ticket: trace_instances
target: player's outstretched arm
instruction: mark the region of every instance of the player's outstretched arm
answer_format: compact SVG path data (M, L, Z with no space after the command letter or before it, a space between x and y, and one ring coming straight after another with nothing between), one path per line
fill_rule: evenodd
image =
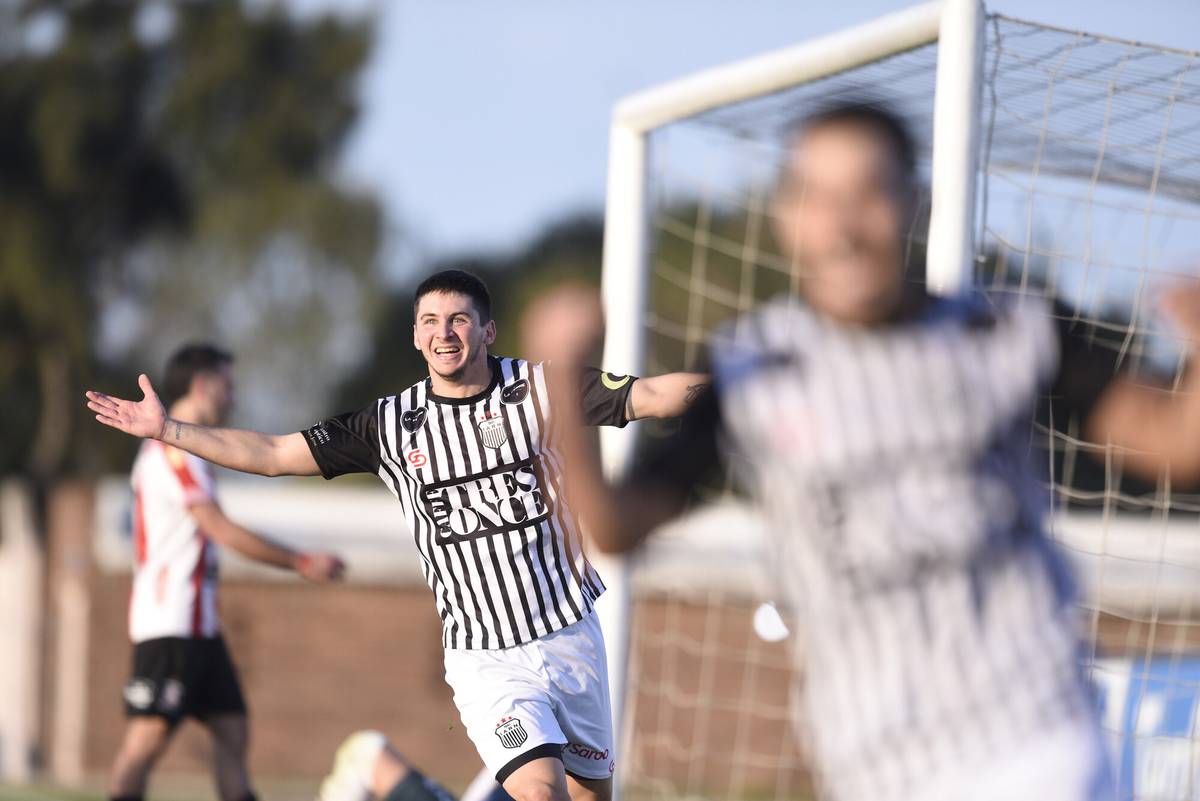
M586 431L579 395L578 376L588 353L601 334L603 318L595 291L569 285L548 293L533 304L524 317L522 331L526 353L529 358L546 363L546 372L558 433L557 446L564 463L561 477L571 504L594 544L603 552L620 552L635 548L652 530L681 512L686 498L678 493L661 491L657 486L609 485L604 478L595 449Z
M202 531L221 546L229 548L257 562L295 571L307 580L318 582L324 582L339 579L344 571L344 565L338 557L325 553L303 553L273 542L249 531L230 520L214 502L190 505L189 512Z
M1189 365L1180 383L1174 389L1127 376L1120 376L1105 389L1085 422L1085 435L1092 442L1112 445L1121 449L1124 468L1149 481L1157 481L1168 470L1173 482L1190 486L1200 484L1200 286L1176 287L1164 294L1162 304L1167 316L1189 342Z
M630 390L626 417L629 421L645 418L673 418L683 415L709 383L709 376L702 373L681 372L641 378L634 382Z
M97 421L133 436L156 439L194 454L210 462L244 472L269 476L292 475L320 475L320 470L301 433L274 435L253 431L197 425L169 418L148 377L143 374L137 379L145 397L140 401L125 400L92 390L86 391L87 405L95 414Z

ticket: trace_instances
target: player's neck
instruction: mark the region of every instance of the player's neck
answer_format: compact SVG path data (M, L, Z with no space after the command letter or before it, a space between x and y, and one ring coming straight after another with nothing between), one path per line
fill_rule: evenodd
M491 385L492 375L492 370L490 361L485 353L483 357L468 365L461 376L455 377L447 377L441 376L431 369L430 374L430 387L433 394L441 397L452 398L466 398L482 393Z

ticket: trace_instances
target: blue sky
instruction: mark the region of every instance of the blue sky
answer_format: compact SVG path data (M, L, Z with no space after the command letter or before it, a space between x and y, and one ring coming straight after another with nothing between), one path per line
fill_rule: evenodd
M609 111L619 97L693 71L797 43L911 5L903 0L850 0L846 1L778 0L512 0L508 3L459 0L402 0L391 2L292 0L302 9L335 7L350 11L374 7L379 19L377 49L362 82L364 113L345 154L343 170L347 180L378 191L405 247L389 256L389 272L398 277L420 257L519 246L552 219L582 210L603 208ZM1048 24L1200 51L1200 1L1158 0L1140 3L1091 0L995 0L988 10Z

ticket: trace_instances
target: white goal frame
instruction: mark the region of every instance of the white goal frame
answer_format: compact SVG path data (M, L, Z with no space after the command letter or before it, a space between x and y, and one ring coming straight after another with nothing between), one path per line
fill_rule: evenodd
M931 186L932 203L926 274L932 292L954 294L968 285L976 255L975 242L979 102L982 84L984 10L979 0L938 0L880 17L867 23L774 52L697 73L623 98L616 104L611 122L604 242L602 291L607 323L603 363L607 369L637 374L644 364L651 228L647 221L648 136L655 129L726 104L746 100L826 77L931 43L938 42ZM609 589L598 607L606 641L615 738L621 750L629 737L623 726L632 598L629 558L602 558L595 560ZM630 463L636 438L633 429L601 429L601 454L606 474L617 477ZM622 757L613 793L620 793Z

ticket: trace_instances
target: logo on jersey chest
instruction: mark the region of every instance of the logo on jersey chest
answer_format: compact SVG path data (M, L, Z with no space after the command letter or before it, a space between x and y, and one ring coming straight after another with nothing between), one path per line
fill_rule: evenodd
M529 393L529 380L523 378L505 387L501 392L501 402L512 405L519 404L525 400Z
M425 485L419 492L426 517L433 522L438 544L446 544L520 529L536 524L549 516L550 508L539 480L539 470L531 458L518 463L505 465L472 476Z
M476 423L482 441L485 446L494 449L500 448L508 439L505 420L499 412L488 413Z
M401 425L408 433L414 433L423 426L426 420L427 412L426 408L422 407L404 412L401 417Z
M517 748L524 744L529 737L518 718L505 717L500 720L495 732L497 736L506 748Z

